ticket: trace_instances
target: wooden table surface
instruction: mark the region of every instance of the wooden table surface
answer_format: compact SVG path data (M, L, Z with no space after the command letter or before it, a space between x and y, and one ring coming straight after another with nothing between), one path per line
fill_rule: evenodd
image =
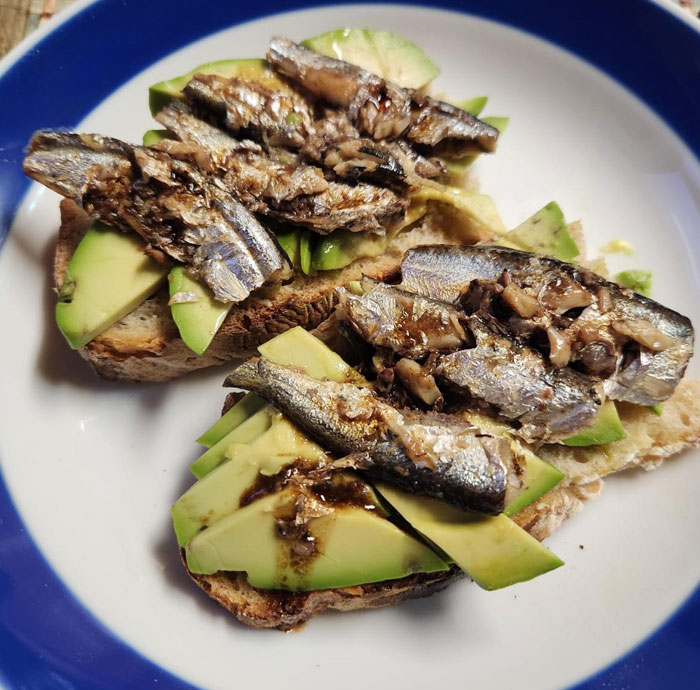
M75 0L0 0L0 58L25 37L50 18L72 3ZM697 16L700 9L700 0L673 0Z

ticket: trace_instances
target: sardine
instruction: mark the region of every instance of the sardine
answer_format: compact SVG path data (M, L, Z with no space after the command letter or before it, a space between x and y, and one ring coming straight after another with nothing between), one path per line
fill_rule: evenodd
M364 180L406 191L410 186L401 163L387 147L361 136L342 113L327 113L326 117L316 118L313 107L300 95L290 90L286 91L273 90L257 82L241 79L227 79L217 75L198 75L194 76L183 90L190 101L216 115L226 129L238 137L249 137L264 144L266 148L283 147L298 151L309 162L322 165L342 180Z
M519 424L518 433L528 441L541 440L553 441L570 436L592 424L601 403L598 381L573 370L556 368L538 351L502 334L479 314L468 315L457 305L425 297L390 286L364 280L365 293L357 297L340 289L337 316L374 348L387 348L400 357L421 360L431 356L424 367L411 367L406 359L395 365L402 382L410 372L417 376L420 368L420 381L430 385L430 399L414 385L410 391L427 405L442 400L442 393L457 389L467 394L470 403L486 404L500 415Z
M433 352L441 353L455 351L471 342L471 338L465 330L466 318L463 312L453 305L423 297L386 285L364 279L363 284L364 294L356 296L343 289L338 289L339 303L336 311L337 317L349 324L365 341L375 347L386 347L399 355L415 359L422 358Z
M499 131L459 108L424 95L412 89L405 89L386 81L379 76L350 63L324 56L282 37L273 37L266 57L273 68L314 95L347 112L352 122L361 132L378 140L405 138L422 152L439 155L460 157L470 153L495 150Z
M254 212L271 216L279 220L307 227L320 234L327 234L336 229L347 229L353 231L367 231L382 234L391 222L403 216L408 203L406 198L389 189L361 182L353 185L326 180L321 169L315 166L304 164L295 153L286 150L274 149L266 153L238 140L214 125L199 117L190 104L183 101L174 101L159 112L155 118L181 141L201 147L211 158L223 185L235 193L248 208Z
M435 299L468 305L468 310L487 312L499 322L503 332L525 343L534 343L549 355L550 361L558 367L572 367L604 382L603 389L608 398L643 405L654 405L670 397L683 375L693 351L694 331L688 318L652 300L604 279L585 268L534 254L498 247L454 246L428 246L409 250L402 264L402 289Z
M513 461L510 445L506 439L488 434L454 416L399 410L380 400L368 388L314 379L294 369L275 364L263 358L249 361L237 368L226 380L225 385L239 387L255 392L277 408L312 437L333 453L344 455L357 452L366 453L370 460L363 469L371 476L392 482L412 492L440 499L460 508L495 514L503 510L509 485L508 468Z
M118 140L97 135L42 131L32 137L24 165L25 174L82 206L89 215L123 231L135 231L149 243L174 259L186 263L193 277L203 280L212 290L216 298L223 302L239 302L263 284L290 276L292 269L270 232L233 196L219 187L216 181L188 161L175 158L163 152L127 144Z

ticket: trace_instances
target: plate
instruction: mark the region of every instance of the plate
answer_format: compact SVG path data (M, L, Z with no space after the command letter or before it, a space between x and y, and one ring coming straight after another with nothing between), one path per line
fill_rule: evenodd
M457 98L490 94L490 112L512 117L498 154L477 164L483 190L494 197L509 227L555 198L570 219L582 217L592 252L614 237L628 237L638 249L634 257L615 257L613 268L653 267L655 297L700 322L700 74L697 67L700 30L671 6L641 0L612 3L527 1L441 0L429 8L417 5L270 3L104 0L77 4L2 62L0 98L2 105L0 209L5 239L0 259L2 337L0 351L0 677L7 688L227 688L231 687L354 688L360 683L409 689L460 683L485 690L516 686L521 690L692 687L700 671L700 518L698 453L685 453L653 474L635 473L608 480L604 494L547 542L567 566L532 582L490 594L465 581L441 595L381 611L321 616L295 635L245 629L190 584L180 566L167 511L190 481L186 467L198 452L193 440L218 415L224 369L205 371L167 385L128 385L100 382L62 341L53 324L48 269L57 222L56 196L25 181L18 164L31 132L41 127L73 127L137 141L151 123L147 108L147 86L209 60L263 55L268 37L277 32L298 39L347 24L388 29L418 42L443 69L437 88Z

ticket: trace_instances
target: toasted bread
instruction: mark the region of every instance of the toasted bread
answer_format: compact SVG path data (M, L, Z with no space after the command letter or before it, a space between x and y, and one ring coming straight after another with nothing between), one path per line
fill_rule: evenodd
M551 535L565 520L579 512L586 502L598 496L603 488L603 477L614 472L637 466L650 470L658 467L664 459L687 448L700 446L700 379L682 381L673 397L665 403L662 418L649 410L632 405L620 405L620 416L627 432L627 439L610 444L586 448L571 448L564 446L546 446L539 449L538 453L565 473L565 477L559 485L516 515L513 520L540 541ZM397 580L345 588L306 592L265 591L249 586L243 573L189 574L196 584L244 623L255 627L290 630L303 624L313 616L329 609L344 611L383 607L409 599L431 596L465 575L454 567L447 572L434 574L416 574ZM235 402L235 393L226 400L224 412Z
M78 351L102 378L160 382L176 378L188 372L254 354L258 345L294 326L313 329L329 316L336 302L335 290L365 275L381 280L389 280L397 275L404 252L412 247L428 243L448 244L468 240L474 242L485 237L484 231L476 227L456 226L439 222L439 214L431 213L431 222L419 224L403 232L391 244L387 252L378 257L362 259L341 270L321 272L312 277L297 273L292 283L272 288L263 288L243 302L233 307L205 354L201 356L194 354L180 338L168 306L167 287L163 289ZM54 262L54 287L60 290L68 263L80 240L89 226L89 219L74 202L65 199L61 203L61 224Z

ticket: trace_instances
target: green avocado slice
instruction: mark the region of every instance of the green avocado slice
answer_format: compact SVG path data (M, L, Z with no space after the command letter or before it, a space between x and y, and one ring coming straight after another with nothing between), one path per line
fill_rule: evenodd
M437 500L408 494L382 483L375 485L381 495L419 532L445 552L461 568L484 589L493 590L531 579L563 565L561 560L505 515L489 516L459 510Z
M293 542L277 537L275 515L289 511L295 498L293 490L284 491L264 497L222 519L193 538L186 546L187 567L195 573L212 573L220 571L246 572L249 584L262 589L320 590L402 578L416 572L438 572L447 570L450 566L429 547L373 512L359 507L341 507L328 514L310 521L308 531L318 552L307 560L293 556Z
M270 428L274 413L273 408L265 405L255 413L234 427L191 464L190 470L196 478L201 479L228 459L229 448L234 445L251 443Z
M192 351L199 355L204 354L208 348L231 308L233 303L223 303L216 300L210 289L188 276L183 265L179 265L172 268L168 277L169 283L171 313L183 341ZM176 301L180 298L192 301Z
M206 63L198 66L186 74L159 82L149 88L149 105L152 116L157 114L172 98L182 98L182 90L196 73L214 74L229 78L238 77L259 81L272 88L281 89L286 87L268 66L265 60L257 58L250 59L230 59Z
M322 54L357 65L399 86L418 89L424 87L440 73L439 68L419 47L407 40L390 32L367 29L343 28L325 33L303 41L302 45Z
M144 252L145 244L135 233L126 234L99 223L93 223L80 242L68 265L55 310L57 324L73 350L82 347L133 310L148 297L155 292L164 281L169 268L160 264Z
M631 269L620 272L615 276L614 281L648 298L651 294L652 276L652 271L644 269Z
M625 439L626 435L616 407L613 401L609 400L603 403L599 410L594 423L590 428L584 430L577 434L562 441L563 445L577 447L606 444Z
M550 202L520 225L506 234L498 243L503 246L555 257L560 260L569 262L579 255L579 249L570 234L561 209L556 202Z
M158 143L163 140L169 139L173 139L171 133L166 130L152 129L145 132L142 138L143 145L147 147L152 146Z
M268 404L263 399L252 393L248 393L242 397L239 401L224 414L197 439L197 443L209 448L218 442L227 434Z

